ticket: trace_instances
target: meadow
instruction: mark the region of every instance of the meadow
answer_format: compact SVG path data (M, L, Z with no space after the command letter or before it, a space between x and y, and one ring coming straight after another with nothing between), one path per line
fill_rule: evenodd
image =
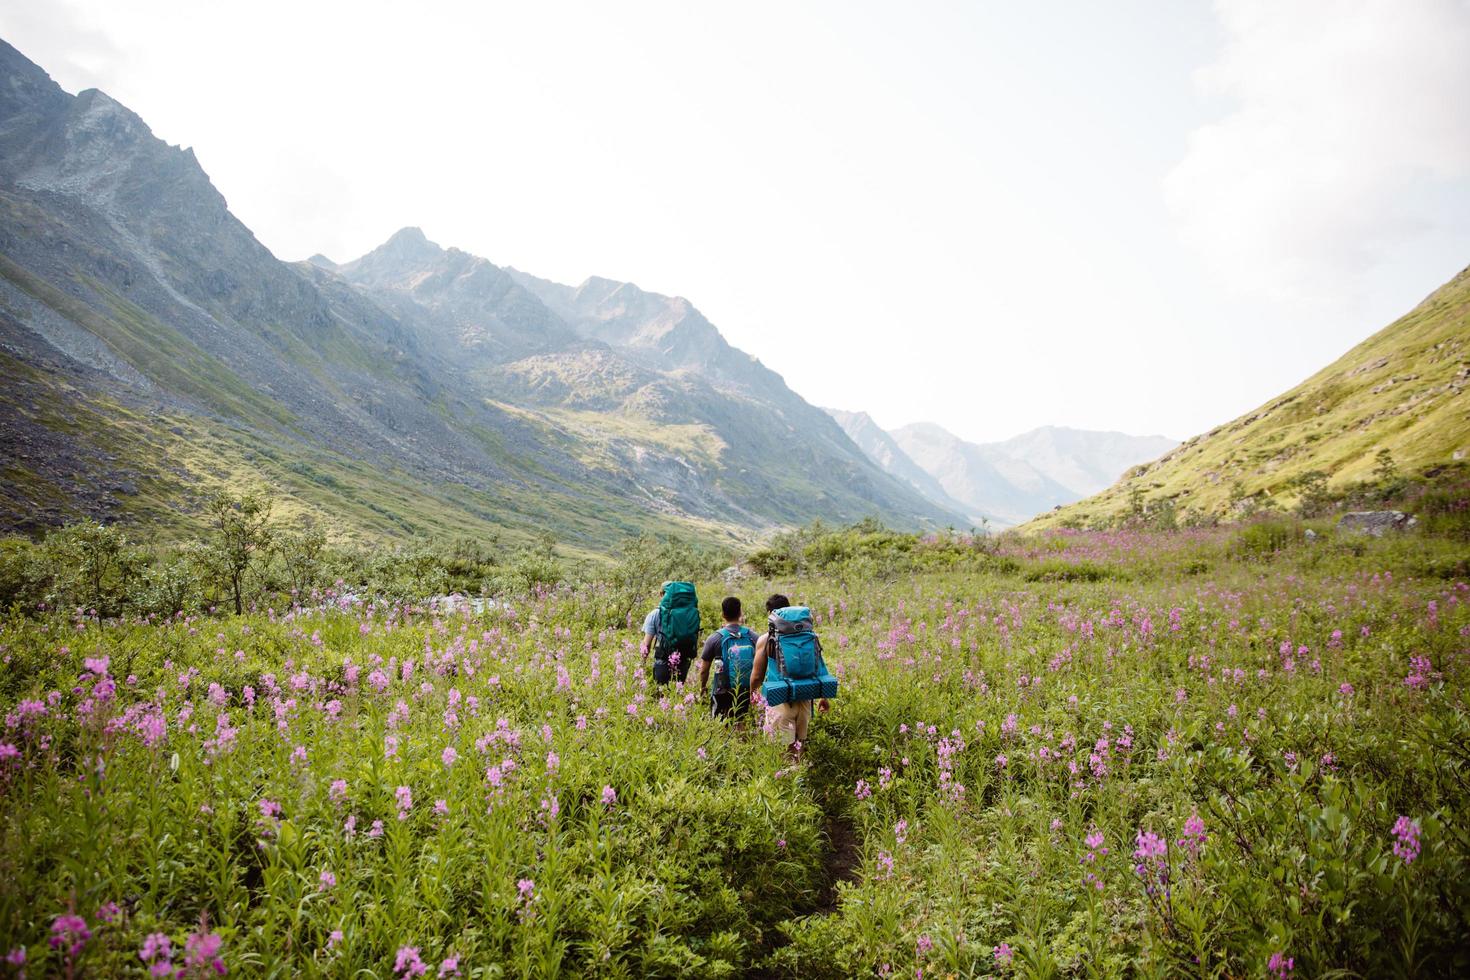
M298 606L263 601L242 615L117 615L14 609L0 628L0 880L0 969L14 976L909 976L1458 976L1470 971L1470 721L1464 701L1470 613L1464 542L1425 538L1367 541L1288 528L1058 533L996 539L903 536L867 527L758 553L746 579L698 583L706 606L732 591L754 609L777 588L812 606L842 692L794 764L754 731L710 721L693 685L657 689L637 651L637 616L608 584L542 585L478 615L323 591Z

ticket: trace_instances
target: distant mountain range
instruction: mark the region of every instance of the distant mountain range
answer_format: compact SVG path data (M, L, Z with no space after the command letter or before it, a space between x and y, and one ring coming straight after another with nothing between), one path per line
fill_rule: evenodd
M322 520L345 534L371 538L548 530L575 546L600 550L637 531L675 530L725 541L816 518L842 522L872 515L900 527L942 526L960 519L870 461L830 418L795 394L777 374L729 344L689 302L597 277L571 288L431 243L419 229L403 229L371 253L340 265L320 255L298 264L278 261L232 213L190 151L161 143L138 116L98 90L69 95L14 48L0 44L0 530L32 530L86 515L162 528L188 526L204 492L261 481L279 488L282 515Z
M1086 499L1040 517L1030 527L1109 526L1130 513L1136 499L1141 507L1172 506L1179 520L1227 518L1251 500L1290 507L1300 498L1305 478L1319 473L1333 485L1373 479L1379 452L1387 450L1391 464L1400 472L1426 473L1470 457L1470 284L1468 267L1406 314L1297 386L1243 416L1190 439L1157 459L1130 469L1117 483Z
M933 423L912 424L889 432L880 428L866 413L826 410L875 463L940 506L963 514L972 523L986 522L999 527L1015 525L1058 506L1081 499L1109 485L1127 469L1170 450L1178 443L1160 436L1143 437L1046 426L999 443L971 444Z

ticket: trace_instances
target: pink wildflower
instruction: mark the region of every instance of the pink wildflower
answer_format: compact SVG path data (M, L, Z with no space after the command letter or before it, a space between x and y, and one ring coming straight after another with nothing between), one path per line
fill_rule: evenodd
M397 952L395 962L394 973L405 977L415 977L423 975L428 971L428 967L420 957L419 949L415 947L403 946Z
M412 807L412 795L410 787L401 785L394 791L398 809L398 820L406 820L408 816L408 812Z
M1420 822L1401 815L1397 820L1393 828L1393 834L1396 839L1392 849L1395 856L1401 858L1406 865L1412 863L1419 855L1421 848L1419 837L1420 833Z
M215 974L223 976L228 970L219 954L222 944L222 938L208 931L207 926L202 922L199 930L186 940L184 967L186 971L204 972L205 967L212 969Z
M72 914L64 914L55 918L52 923L49 943L52 949L63 950L68 960L73 959L80 953L92 933L86 922L82 917Z

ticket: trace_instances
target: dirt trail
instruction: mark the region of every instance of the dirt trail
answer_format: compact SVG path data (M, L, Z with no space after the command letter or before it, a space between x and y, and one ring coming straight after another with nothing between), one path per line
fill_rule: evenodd
M835 914L839 905L839 883L857 879L861 860L860 841L851 821L845 816L828 810L824 817L823 828L828 844L817 892L814 901L798 913L799 917ZM771 954L789 942L784 932L766 936L766 940L752 958L751 964L743 974L746 980L775 980L785 975L763 964Z
M824 830L829 842L829 849L824 866L822 882L813 914L829 915L836 912L839 901L838 884L856 879L861 858L859 838L851 822L846 816L829 813L824 821Z

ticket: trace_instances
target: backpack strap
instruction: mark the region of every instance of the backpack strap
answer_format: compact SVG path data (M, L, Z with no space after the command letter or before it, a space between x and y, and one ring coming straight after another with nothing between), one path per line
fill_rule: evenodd
M662 601L657 609L657 618L656 629L653 640L654 652L654 661L661 659L667 660L667 652L665 648L664 619L664 609Z

